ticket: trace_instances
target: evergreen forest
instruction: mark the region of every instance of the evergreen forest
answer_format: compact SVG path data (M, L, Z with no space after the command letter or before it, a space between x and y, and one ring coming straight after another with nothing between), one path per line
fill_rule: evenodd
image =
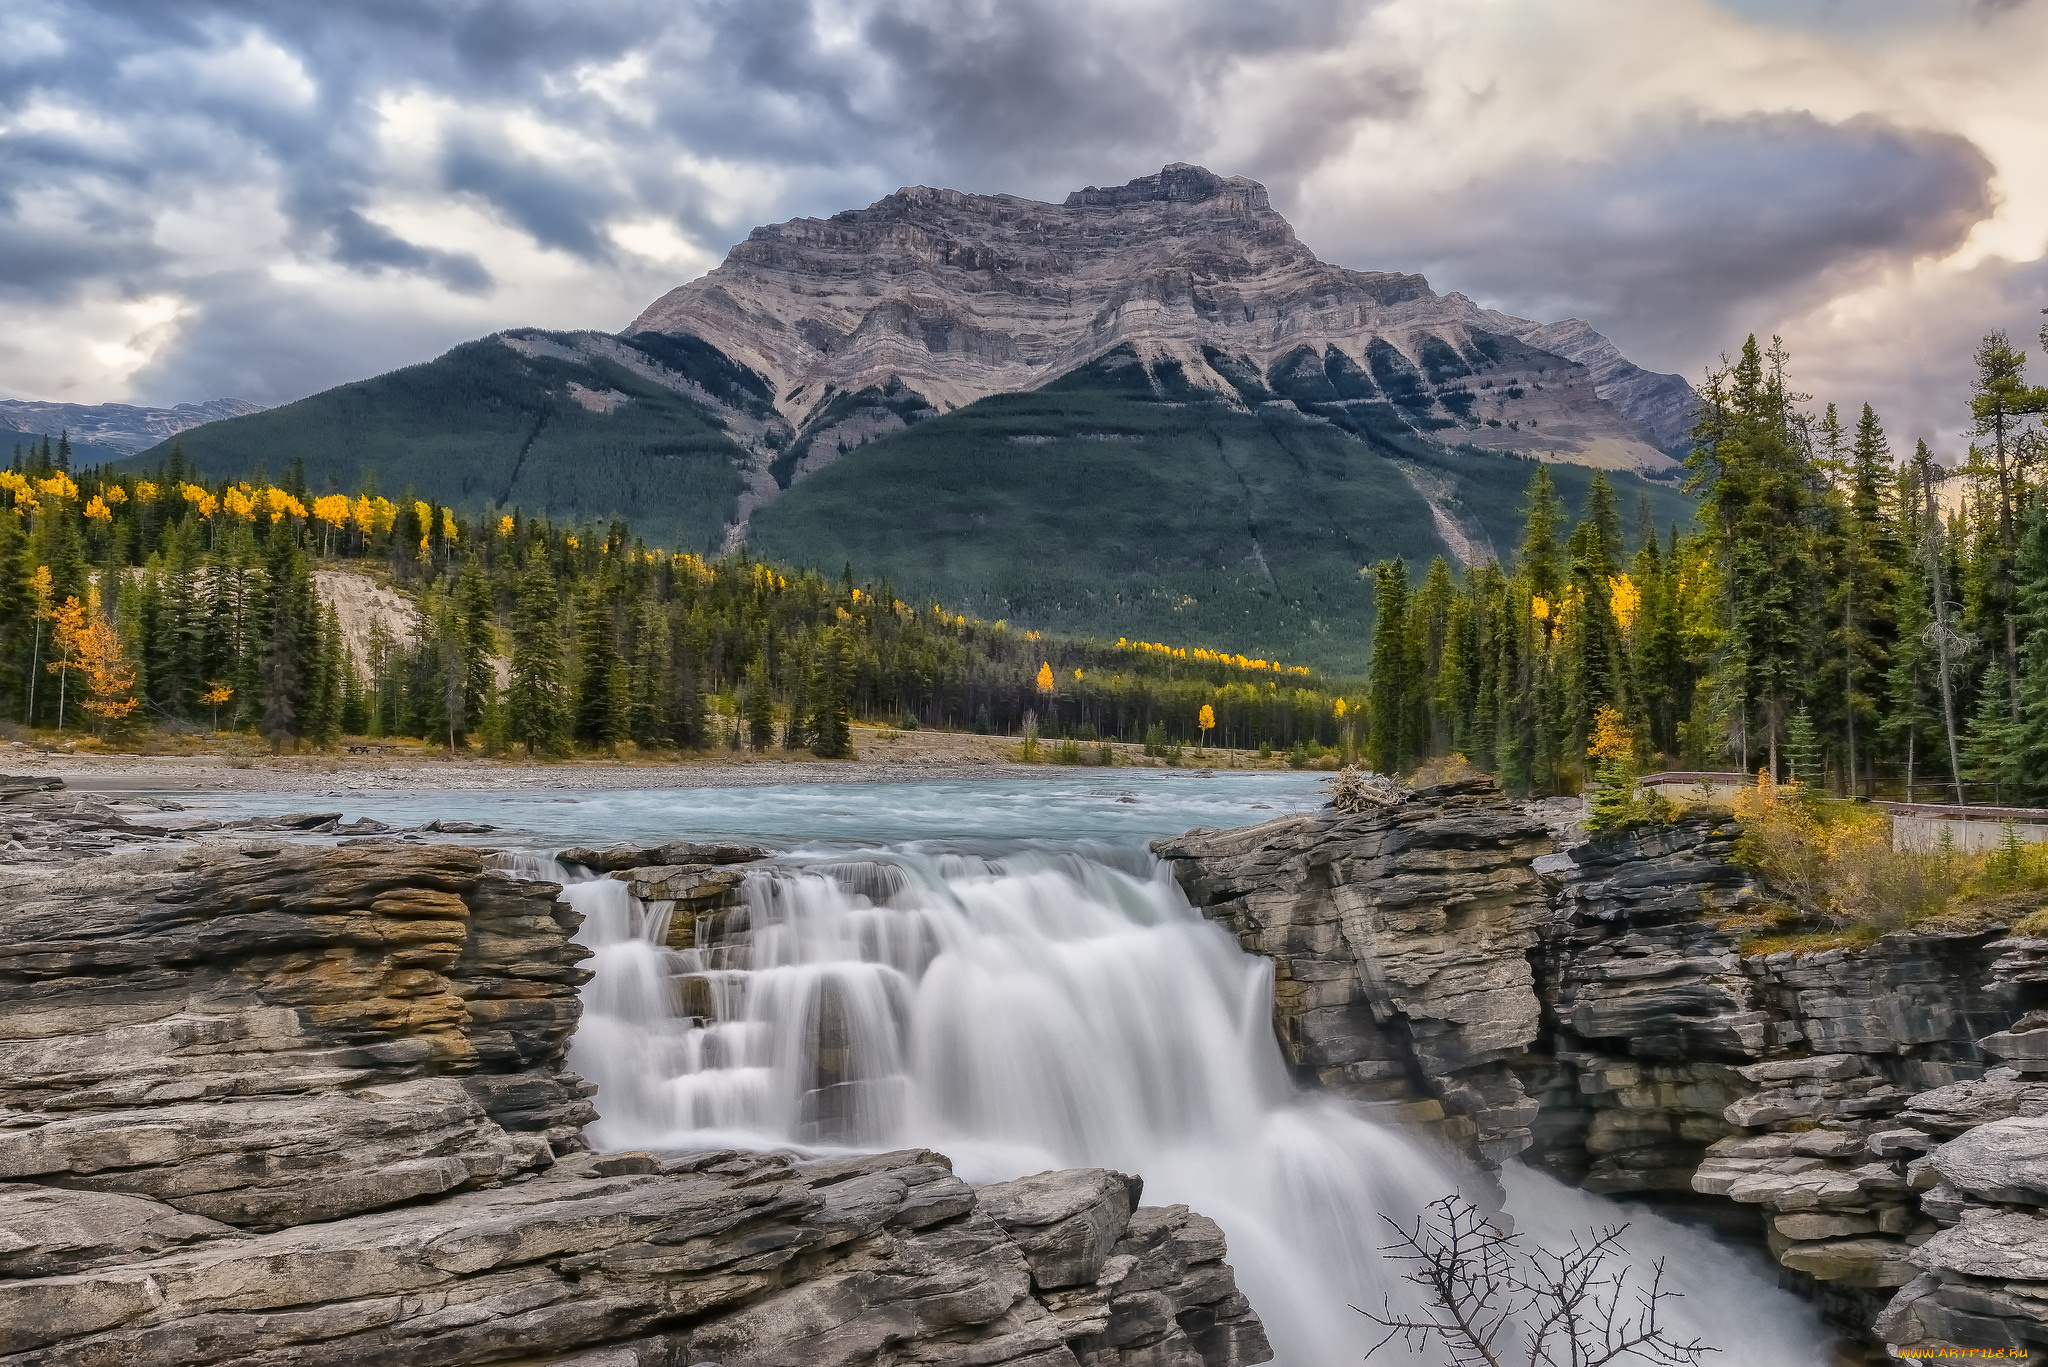
M1754 340L1707 379L1688 463L1698 517L1682 528L1599 472L1580 472L1574 499L1547 465L1528 468L1514 553L1464 569L1391 557L1357 571L1374 604L1367 675L1353 680L1214 647L1051 635L910 600L888 581L759 559L652 549L621 519L573 524L502 510L474 517L428 501L312 488L296 464L281 483L203 479L174 446L155 469L75 469L65 441L17 448L0 493L0 717L44 731L253 731L280 749L401 735L494 754L799 749L845 756L855 721L1083 741L1202 743L1360 757L1382 773L1459 760L1524 793L1562 793L1651 769L1759 771L1838 793L1991 803L2048 803L2048 486L2040 476L2048 389L2027 384L2025 351L1993 333L1976 350L1968 458L1944 467L1923 443L1898 451L1875 410L1810 412L1781 346ZM402 591L417 609L413 629L350 641L316 574L364 573Z

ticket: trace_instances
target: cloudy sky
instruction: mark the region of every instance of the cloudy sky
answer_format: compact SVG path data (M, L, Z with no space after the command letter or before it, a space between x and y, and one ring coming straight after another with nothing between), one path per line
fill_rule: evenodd
M1259 179L1321 257L1354 267L1425 271L1435 285L1529 317L1586 317L1643 364L1692 376L1751 331L1783 333L1801 386L1823 399L1875 402L1897 434L1955 443L1974 339L1996 326L2029 343L2036 379L2048 379L2037 339L2048 279L2048 0L577 0L0 0L0 397L160 404L228 395L272 403L433 355L458 341L511 325L618 329L660 292L711 267L753 224L863 204L905 183L1057 197L1187 160Z

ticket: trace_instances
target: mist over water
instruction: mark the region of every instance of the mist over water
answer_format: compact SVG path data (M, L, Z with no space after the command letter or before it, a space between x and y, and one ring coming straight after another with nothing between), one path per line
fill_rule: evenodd
M596 952L570 1066L599 1086L593 1142L604 1148L748 1147L821 1153L927 1145L951 1156L960 1175L977 1183L1070 1166L1107 1166L1144 1176L1146 1204L1188 1203L1224 1228L1240 1285L1263 1317L1283 1364L1356 1363L1378 1335L1349 1306L1375 1308L1408 1290L1378 1251L1388 1236L1381 1214L1405 1221L1458 1184L1452 1169L1403 1135L1293 1085L1271 1030L1272 969L1198 914L1139 840L1046 839L1021 818L1021 837L864 846L811 844L749 874L743 887L752 934L736 948L670 935L668 907L636 903L617 879L572 882L566 894L587 917L579 938ZM1654 1218L1630 1233L1635 1253L1665 1256L1696 1298L1681 1313L1736 1364L1810 1364L1824 1339L1808 1308L1753 1274L1730 1281L1731 1254L1699 1234ZM1613 1204L1532 1175L1511 1180L1512 1208L1527 1227L1557 1233L1623 1219ZM1392 1347L1374 1361L1407 1361Z

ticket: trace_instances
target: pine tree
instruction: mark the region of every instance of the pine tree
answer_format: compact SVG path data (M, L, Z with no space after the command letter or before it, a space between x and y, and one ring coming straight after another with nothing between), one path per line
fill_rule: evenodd
M1933 704L1935 659L1927 638L1932 622L1925 576L1917 562L1908 560L1897 577L1893 616L1897 626L1897 640L1886 675L1886 713L1880 724L1880 735L1899 760L1904 775L1908 802L1917 799L1917 782L1931 754L1938 753L1939 713Z
M850 718L853 664L844 631L835 627L825 631L815 658L815 667L811 683L812 711L811 737L813 752L823 758L846 758L852 755Z
M294 544L287 535L272 536L265 566L267 631L261 674L262 706L259 730L275 752L301 736L301 713L307 681L303 666L311 626L298 588L304 572Z
M1737 361L1708 377L1688 463L1694 473L1690 486L1702 492L1700 520L1721 579L1724 635L1721 656L1715 663L1718 690L1731 705L1732 745L1747 770L1752 743L1759 738L1775 773L1784 725L1805 688L1809 641L1800 601L1812 578L1807 513L1816 481L1793 420L1796 397L1785 385L1785 355L1775 342L1768 356L1751 336Z
M1804 786L1809 793L1821 793L1825 779L1820 739L1809 710L1803 706L1788 720L1786 756L1790 780Z
M1990 598L1987 616L2002 625L2004 679L2015 685L2019 675L2014 615L2016 590L2014 564L2017 548L2022 483L2019 466L2025 452L2021 434L2031 417L2048 411L2048 388L2030 388L2024 380L2025 352L2011 345L2004 331L1993 331L1984 337L1973 357L1978 373L1971 403L1974 434L1989 444L1972 448L1970 469L1991 522L1986 585Z
M462 664L464 704L459 727L464 732L481 732L486 715L496 706L497 684L496 661L497 649L495 596L477 555L467 556L455 591L455 609Z
M2038 494L2027 513L2016 561L2016 634L2022 676L2019 690L2021 709L2013 740L2015 755L2015 784L2021 800L2032 803L2048 802L2048 501Z
M1967 727L1963 745L1963 758L1972 781L1992 787L1994 804L2009 802L2022 776L2022 724L2011 714L2011 694L2002 664L1994 661L1985 671L1976 708Z
M6 508L0 508L0 717L27 716L28 681L37 665L33 639L40 627L27 552L26 539L19 525L20 519Z
M619 642L614 603L614 587L602 573L585 588L577 613L577 681L574 737L578 742L612 749L630 733L630 686Z
M630 617L631 651L630 687L631 697L631 735L636 744L648 748L674 744L673 645L668 613L650 580L636 597Z
M768 668L765 658L758 658L748 672L744 713L750 746L757 751L764 751L772 745L774 738L774 715Z
M523 745L529 755L555 754L567 743L568 717L563 652L560 590L543 549L530 551L513 610L511 676L508 704L508 733L514 742Z
M1369 757L1376 772L1398 774L1406 770L1414 753L1410 708L1416 682L1411 675L1412 655L1408 619L1408 591L1406 565L1398 560L1385 560L1373 566L1376 595L1376 613L1371 664Z

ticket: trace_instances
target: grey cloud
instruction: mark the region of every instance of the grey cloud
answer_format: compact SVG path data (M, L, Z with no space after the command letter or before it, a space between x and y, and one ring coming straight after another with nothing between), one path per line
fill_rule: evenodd
M351 209L339 211L331 224L335 244L334 257L338 262L364 269L386 268L420 273L436 279L457 293L478 294L487 291L492 283L490 274L473 254L448 252L422 247L403 239Z
M234 396L272 406L348 380L367 377L432 358L483 329L453 327L429 311L386 306L373 314L342 309L312 291L281 284L258 271L219 273L182 282L193 309L177 344L135 378L141 402L168 402L173 396Z
M389 361L383 336L298 348L244 327L259 312L260 272L225 286L151 246L152 216L237 191L273 197L287 219L289 250L367 273L410 275L461 294L489 294L491 263L408 240L371 219L384 180L376 124L381 96L419 90L465 105L529 109L605 149L586 164L543 164L487 127L460 130L435 169L442 193L474 199L539 242L605 271L618 266L603 221L617 212L664 214L713 252L751 228L683 164L709 159L777 178L782 215L831 212L915 181L1055 196L1083 182L1120 182L1213 142L1217 86L1244 59L1291 53L1306 56L1343 42L1378 0L1303 0L1264 6L1197 0L1143 18L1086 0L855 0L851 42L838 27L849 11L813 0L594 0L571 7L547 0L44 0L40 12L64 39L63 53L16 64L0 51L0 110L46 96L84 105L120 130L116 138L0 138L0 240L27 243L1 287L59 299L91 284L178 291L194 305L173 358L142 379L161 397L230 392L263 398L347 379ZM310 101L296 104L273 89L211 88L193 73L254 34L290 55L313 83ZM633 55L646 61L652 122L616 108L574 78ZM1291 176L1287 148L1307 157L1362 107L1384 108L1342 88L1315 102L1352 111L1336 119L1307 112L1271 149L1277 174ZM49 186L69 192L99 224L82 236L27 220L18 207ZM164 394L162 386L210 379L238 387ZM292 291L272 285L284 313Z
M849 0L828 10L816 0L195 0L39 0L68 46L57 58L14 59L0 42L0 110L17 109L40 92L89 106L119 137L0 136L0 302L62 302L88 286L179 292L192 306L175 349L136 381L145 398L172 401L231 394L272 402L431 355L474 331L475 301L505 285L487 260L406 240L370 216L387 176L378 143L378 100L416 90L472 107L527 109L601 149L574 163L544 162L487 124L462 126L433 168L434 190L480 203L539 242L580 259L593 280L627 278L603 225L612 215L659 214L713 254L764 218L830 213L914 182L1055 198L1082 183L1112 184L1227 144L1243 153L1215 170L1262 178L1289 209L1302 179L1350 144L1362 122L1405 118L1420 78L1391 59L1359 58L1356 37L1379 0L1189 0L1143 13L1087 0ZM1325 257L1365 268L1427 269L1434 282L1537 317L1587 316L1645 363L1688 370L1763 319L1861 272L1956 242L1988 205L1987 164L1967 141L1865 121L1837 124L1794 114L1664 125L1601 157L1533 162L1397 217L1382 206L1364 221L1296 215L1305 240ZM419 279L415 312L395 319L353 317L261 269L208 275L157 245L152 223L164 208L200 206L235 189L277 198L290 250L370 275ZM253 31L292 55L314 83L309 104L265 103L261 90L196 89L179 64L234 47ZM618 108L573 77L634 56L645 61L647 110ZM1262 95L1256 128L1238 125L1222 94L1243 63L1265 59L1284 74ZM1799 0L1793 22L1846 23L1847 0ZM777 185L772 208L730 193L731 167ZM75 206L67 223L41 222L29 207L54 190ZM1997 0L1940 0L1958 18ZM1916 0L1870 0L1887 14L1904 14Z
M1905 129L1868 117L1831 125L1805 112L1677 123L1645 134L1599 162L1533 162L1404 220L1362 223L1340 247L1359 264L1426 270L1436 282L1536 318L1579 316L1595 319L1640 363L1690 370L1731 340L1780 316L1818 289L1841 287L1875 268L1953 249L1991 208L1991 164L1973 144L1958 136Z

